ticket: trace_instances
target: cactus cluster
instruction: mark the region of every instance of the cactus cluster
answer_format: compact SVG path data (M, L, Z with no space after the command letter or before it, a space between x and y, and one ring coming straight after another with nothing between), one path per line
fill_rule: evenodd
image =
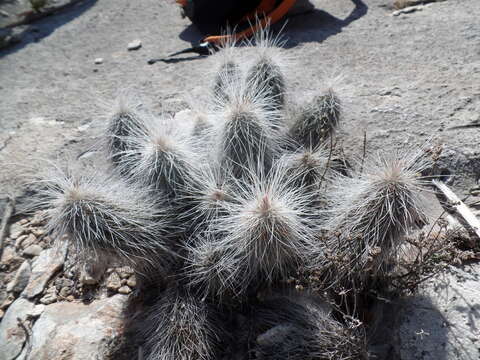
M421 155L366 158L363 165L339 173L332 139L341 120L342 111L340 99L332 89L294 107L288 95L287 68L281 63L282 51L274 47L266 36L262 35L255 46L224 49L211 57L218 65L210 87L211 101L204 109L191 111L191 123L179 123L169 116L158 118L125 97L121 100L109 120L102 149L110 164L101 174L97 171L90 175L67 172L48 180L42 195L51 230L66 235L85 260L92 254L98 259L115 257L131 265L145 284L141 291L158 291L157 298L139 319L145 360L182 359L186 360L231 358L260 359L358 359L366 357L365 342L361 332L341 315L326 291L295 291L288 280L302 272L314 271L322 280L326 290L337 284L361 286L365 279L380 279L389 269L403 243L404 235L424 222L420 174L426 165Z

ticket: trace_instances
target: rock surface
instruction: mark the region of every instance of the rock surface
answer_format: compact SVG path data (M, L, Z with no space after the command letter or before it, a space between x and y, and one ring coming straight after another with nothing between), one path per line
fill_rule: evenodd
M24 261L20 267L17 271L14 278L13 279L7 286L7 291L9 292L13 292L18 293L22 292L27 285L29 281L31 273L31 269L30 265L28 261Z
M18 319L25 321L29 313L34 309L35 305L26 299L19 298L9 307L0 323L0 360L12 360L17 359L24 347L24 343L27 337L27 335L24 330L18 324Z
M61 247L44 250L32 265L32 272L29 283L21 295L30 299L41 294L50 279L57 271L61 269L64 263L67 249L66 244Z
M32 328L32 346L28 359L43 360L74 360L103 359L112 350L112 344L117 341L122 332L123 320L123 311L127 297L120 295L116 295L110 298L95 301L88 305L77 303L58 303L46 306L40 317Z
M36 244L33 244L29 246L23 251L23 255L29 256L32 257L40 255L40 254L42 251L43 250L42 247Z
M480 359L480 264L463 266L463 269L451 267L445 272L435 277L422 285L419 294L412 298L405 300L404 307L399 316L398 328L396 337L399 341L394 345L400 359L446 360L457 359Z

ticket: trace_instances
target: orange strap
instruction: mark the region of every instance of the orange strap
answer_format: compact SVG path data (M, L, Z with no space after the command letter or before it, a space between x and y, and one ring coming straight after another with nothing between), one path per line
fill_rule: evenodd
M275 23L283 17L291 8L295 4L296 0L284 0L279 6L269 13L259 21L256 25L249 28L240 32L231 35L227 35L209 36L203 39L203 41L220 45L230 38L232 38L236 41L249 37L254 34L257 30L265 27L266 25ZM263 6L266 8L271 6L274 1L267 0L263 0L259 6L259 7ZM257 8L254 15L259 12L259 8ZM177 0L177 2L184 1L186 2L186 0Z

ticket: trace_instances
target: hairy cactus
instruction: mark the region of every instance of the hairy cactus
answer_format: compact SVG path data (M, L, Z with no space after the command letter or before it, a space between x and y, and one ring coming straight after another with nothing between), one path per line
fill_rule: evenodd
M203 266L195 266L213 260L215 289L222 292L218 285L234 293L244 294L250 287L271 284L276 280L285 278L288 273L295 270L305 261L316 245L315 235L316 225L310 213L311 194L293 186L284 176L285 172L284 167L280 164L267 175L258 176L254 174L246 181L236 181L233 187L234 199L224 203L224 213L212 220L208 232L208 243L203 245L202 251L195 250L197 256L192 267L200 271L193 278L205 276L204 282L208 282L208 276L214 275L210 272L206 272ZM224 281L219 280L219 275L223 275ZM206 257L202 262L199 256Z
M338 125L340 118L340 102L331 88L326 94L314 97L312 101L303 106L300 110L297 118L290 130L290 135L295 141L308 148L317 148L330 137Z
M334 319L330 306L319 298L306 295L280 296L271 298L260 305L254 312L255 326L260 333L256 338L253 347L256 359L267 360L280 360L287 359L294 360L313 359L317 360L338 359L357 359L366 358L364 347L364 337L361 331L352 324L347 326Z
M422 187L425 183L422 173L428 166L428 162L422 152L410 154L400 152L389 156L380 156L367 159L361 172L353 172L351 177L339 176L332 185L330 195L333 206L330 210L332 214L328 226L332 232L330 248L336 248L335 253L344 260L345 269L337 269L337 276L344 276L363 277L367 272L375 274L386 271L389 264L395 257L404 244L402 240L409 231L423 226L426 220L425 209L425 198L422 194Z
M270 99L264 105L267 110L280 110L284 108L286 100L285 98L286 92L286 81L284 72L282 70L282 61L283 57L279 54L277 46L281 43L280 38L274 38L267 32L262 31L257 34L255 41L256 41L257 51L254 61L247 73L247 83L252 84L250 91L254 94L257 92L263 92Z
M239 61L230 47L228 56L213 56L212 61L220 60L210 93L213 105L192 111L191 126L183 126L167 116L159 119L137 106L121 102L108 124L106 135L106 157L114 165L105 169L110 175L90 177L68 174L46 181L42 199L51 229L68 235L79 253L106 253L129 259L136 271L146 277L154 288L167 284L167 288L143 318L146 356L148 360L179 359L184 360L215 359L218 351L228 353L229 332L236 327L232 319L243 317L245 309L252 309L259 324L239 327L244 333L239 337L252 339L244 356L259 359L359 359L364 357L364 344L351 330L347 321L333 315L329 307L312 296L285 295L273 301L259 301L265 292L286 287L315 265L314 272L330 280L321 289L323 298L331 295L325 291L341 279L353 286L358 275L373 277L388 270L407 232L421 225L424 219L424 208L420 192L422 181L419 175L427 164L420 155L368 159L360 169L341 176L332 168L335 130L340 120L340 102L333 90L316 97L301 110L300 115L289 122L287 84L280 49L275 49L271 37L260 35L258 47L237 49L247 51L252 61ZM144 272L144 263L149 263L150 271Z
M107 154L114 165L118 165L128 150L132 150L132 145L127 140L134 134L138 134L144 130L144 118L146 115L140 108L137 100L136 102L134 97L129 94L125 93L117 98L117 100L113 110L109 118L105 135Z
M131 261L143 266L147 264L163 273L172 263L177 256L172 249L170 236L171 224L169 207L165 202L160 206L158 197L152 197L151 192L140 187L134 186L112 176L90 175L77 176L65 171L57 170L55 174L47 181L43 183L40 207L46 208L50 229L60 235L69 235L79 254L88 254L118 257Z
M158 302L154 304L147 314L144 313L146 326L142 329L147 355L145 360L169 360L173 359L184 360L196 359L201 360L213 360L221 342L222 320L208 304L192 296L182 289L174 287L165 290Z

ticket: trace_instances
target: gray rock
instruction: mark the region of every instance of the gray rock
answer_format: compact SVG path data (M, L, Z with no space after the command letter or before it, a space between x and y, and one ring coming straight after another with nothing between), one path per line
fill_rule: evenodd
M6 312L0 324L0 360L11 360L16 359L21 352L26 339L26 335L23 329L18 324L17 317L22 321L26 320L29 313L34 309L35 305L27 300L20 298L13 302Z
M45 309L45 305L41 304L38 304L40 305L36 305L30 312L28 312L27 316L30 318L37 318L42 314Z
M57 301L57 297L55 289L51 290L52 288L47 291L47 292L40 300L41 304L48 305L56 302Z
M35 244L37 241L37 237L33 234L32 233L28 235L27 238L22 241L21 245L24 249L30 246L31 245Z
M62 302L46 306L40 317L32 328L32 347L29 359L42 360L65 360L104 359L111 350L111 345L121 336L123 325L123 311L127 297L119 294L110 298L95 301L88 305L77 303Z
M123 294L127 294L131 293L132 290L127 286L123 286L118 289L118 293Z
M32 233L37 237L42 237L46 233L44 229L40 228L39 228L32 230Z
M22 235L18 237L15 242L15 249L17 249L17 250L21 247L22 243L28 236L29 235Z
M128 266L124 266L116 269L116 271L120 277L122 279L126 279L130 277L130 276L134 274L134 272L132 268Z
M446 271L423 284L418 295L405 299L403 306L398 315L398 322L393 338L398 340L392 344L400 359L444 360L449 359L478 359L480 346L480 263L459 268L451 267ZM392 310L398 312L398 308Z
M26 256L32 257L40 255L43 249L42 247L36 244L33 244L29 246L23 251L23 255Z
M15 300L15 296L11 294L9 294L3 301L1 305L0 304L0 309L4 310L8 308Z
M94 285L98 283L97 279L94 278L89 274L85 272L82 272L80 276L80 282L84 285Z
M94 64L98 65L103 63L104 59L102 58L95 58L94 60Z
M117 291L121 286L121 280L119 276L116 272L112 272L109 276L106 283L107 289L113 291Z
M89 264L86 264L82 267L80 275L80 282L84 285L93 285L98 284L103 275L105 267L103 264L99 263L93 263Z
M5 265L11 268L14 268L22 263L24 259L17 255L14 248L10 246L8 246L4 248L0 262Z
M53 248L42 251L40 255L32 265L32 272L29 283L22 293L22 296L30 299L42 293L47 283L53 275L61 269L64 263L67 249L67 244L65 243L61 248Z
M37 212L31 220L30 218L30 225L34 226L38 226L46 224L45 223L45 216L40 211L38 214Z
M57 290L58 291L59 291L63 288L73 288L75 283L73 280L66 278L57 278L55 281L55 286Z
M22 225L18 223L15 223L10 226L10 232L9 230L10 236L10 238L15 239L16 239L23 234L26 230Z
M127 49L130 51L137 50L141 48L142 46L142 42L139 40L133 40L132 42L128 43Z
M29 281L31 273L31 269L30 265L28 261L24 261L20 267L17 271L13 279L7 286L7 291L10 292L18 293L22 292L27 285Z
M136 285L136 277L137 276L133 275L128 279L126 284L130 287L135 287Z
M59 290L59 296L63 298L67 298L68 296L72 294L72 290L74 290L70 287L64 287Z

